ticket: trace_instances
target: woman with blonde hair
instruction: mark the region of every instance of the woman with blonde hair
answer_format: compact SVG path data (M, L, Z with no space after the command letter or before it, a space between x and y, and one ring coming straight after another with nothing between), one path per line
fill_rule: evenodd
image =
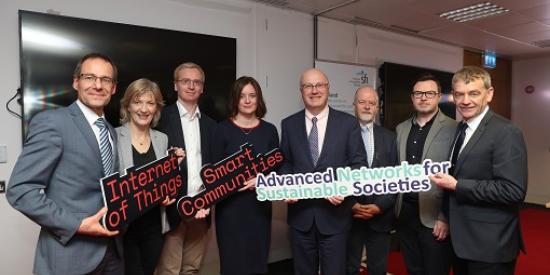
M154 161L166 155L168 147L168 139L166 135L153 129L160 118L161 110L164 104L160 88L155 82L144 78L133 81L127 88L121 102L120 119L122 126L116 128L118 140L119 171L123 173L128 168L134 166L139 167ZM165 217L164 206L171 204L176 200L167 196L160 207L154 207L137 219L130 223L124 237L124 249L125 273L133 275L152 275L154 271L161 253L163 242L163 233L167 232L169 228ZM183 159L184 153L182 149L176 149L176 155L180 156L179 161Z

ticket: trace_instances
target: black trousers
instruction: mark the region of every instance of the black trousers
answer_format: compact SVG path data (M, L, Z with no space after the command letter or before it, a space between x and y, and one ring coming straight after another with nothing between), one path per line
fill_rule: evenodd
M322 275L340 275L345 274L345 269L346 247L348 232L336 234L326 235L320 233L315 224L313 224L312 228L306 232L291 228L291 236L294 267L295 275L319 275L319 266Z
M425 226L420 222L418 203L414 203L404 200L397 225L397 229L400 242L400 246L405 262L408 274L411 275L448 275L450 270L451 257L452 255L450 242L448 238L443 241L439 241L432 235L433 229Z
M115 242L112 237L110 240L104 257L96 269L87 275L120 275L124 274L124 263L122 258L117 251Z
M456 275L514 275L516 263L516 258L512 261L503 263L488 263L468 260L459 258L455 255L453 258L453 274Z
M155 269L158 263L162 251L163 241L163 237L159 226L158 230L146 231L151 234L134 234L125 236L124 241L124 252L125 274L130 275L153 275Z
M359 273L360 265L363 249L366 245L367 255L367 269L369 275L385 275L387 270L387 262L390 249L391 235L389 232L380 232L372 230L363 221L354 221L350 234L348 238L346 272L347 275L358 275Z

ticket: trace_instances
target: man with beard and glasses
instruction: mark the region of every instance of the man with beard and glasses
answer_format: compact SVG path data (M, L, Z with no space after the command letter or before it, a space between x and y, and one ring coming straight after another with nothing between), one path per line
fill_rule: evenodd
M442 207L443 197L443 190L433 185L430 190L426 192L399 194L396 204L397 226L400 242L400 247L403 254L408 273L412 275L431 275L448 274L450 267L450 244L448 240L449 226ZM410 164L417 164L428 158L435 162L448 160L449 151L457 123L446 115L437 107L441 97L441 87L438 80L432 74L426 74L419 77L414 84L411 94L411 98L415 113L411 118L399 124L396 129L398 146L399 161L406 161Z

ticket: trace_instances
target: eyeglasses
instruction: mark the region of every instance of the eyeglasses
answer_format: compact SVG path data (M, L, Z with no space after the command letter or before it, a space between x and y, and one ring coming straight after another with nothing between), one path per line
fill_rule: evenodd
M95 75L91 74L80 74L79 77L80 80L89 84L94 83L95 83L97 79L99 79L102 85L109 86L113 85L115 82L116 81L112 78L108 77L99 77Z
M182 85L189 86L191 86L191 82L194 86L198 86L200 87L204 85L204 82L201 80L194 80L186 78L182 78L184 79L175 80L178 82Z
M314 88L318 90L325 90L328 86L330 84L326 83L317 83L315 84L302 84L301 87L304 91L310 91Z
M411 92L411 94L414 98L419 99L423 97L421 96L424 96L429 99L434 98L437 94L438 96L439 92L433 91L415 91Z

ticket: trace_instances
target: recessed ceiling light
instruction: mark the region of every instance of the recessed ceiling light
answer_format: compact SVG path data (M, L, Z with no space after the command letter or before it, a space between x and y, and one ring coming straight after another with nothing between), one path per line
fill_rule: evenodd
M484 2L462 8L449 11L441 13L439 16L446 19L457 22L464 22L481 19L486 17L493 16L509 12L511 11L508 9L489 2Z

